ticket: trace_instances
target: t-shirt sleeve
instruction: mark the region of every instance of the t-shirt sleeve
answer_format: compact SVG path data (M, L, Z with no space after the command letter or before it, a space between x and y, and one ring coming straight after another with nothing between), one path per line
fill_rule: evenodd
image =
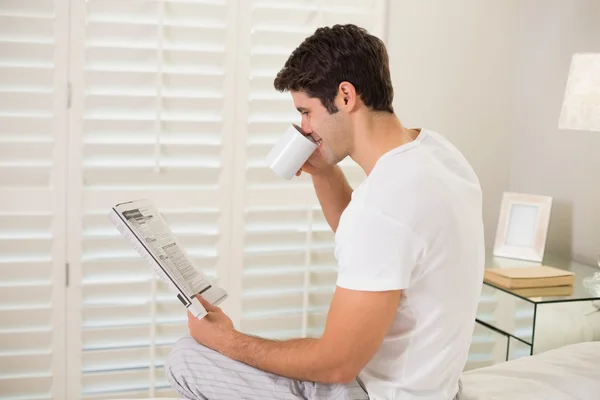
M344 232L340 232L336 240L336 256L339 268L337 280L337 285L347 289L369 291L379 291L405 289L409 286L411 275L418 261L419 255L422 250L421 240L406 226L377 211L363 208L359 210L354 210L350 219L344 222Z

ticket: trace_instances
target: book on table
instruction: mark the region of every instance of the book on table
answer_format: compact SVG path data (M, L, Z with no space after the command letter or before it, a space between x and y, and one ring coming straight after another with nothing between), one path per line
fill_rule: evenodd
M495 268L486 268L484 275L485 282L509 289L537 288L548 287L569 286L573 286L575 276L573 272L549 266L541 265L543 266L527 267Z
M564 285L562 286L540 287L527 288L511 289L511 293L524 297L554 297L569 296L573 294L574 290L574 285Z

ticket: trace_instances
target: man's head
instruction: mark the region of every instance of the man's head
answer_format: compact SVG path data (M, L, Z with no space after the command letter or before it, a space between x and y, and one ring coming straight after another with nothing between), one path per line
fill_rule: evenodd
M382 41L356 25L336 25L317 29L313 35L307 38L294 50L274 81L275 90L290 91L296 106L302 115L302 129L317 139L323 139L322 153L329 163L338 163L352 151L355 116L360 113L393 113L393 91L389 69L389 61L386 49Z

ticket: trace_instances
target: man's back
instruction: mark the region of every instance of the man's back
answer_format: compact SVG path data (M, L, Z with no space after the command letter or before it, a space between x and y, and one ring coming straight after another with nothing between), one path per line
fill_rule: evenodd
M414 141L391 150L381 157L368 177L353 193L352 200L342 215L336 234L336 255L339 265L338 285L349 289L375 291L403 289L403 297L394 322L379 349L360 375L372 399L389 398L452 399L458 390L458 379L466 361L483 278L484 250L481 189L477 177L461 153L439 134L423 129Z

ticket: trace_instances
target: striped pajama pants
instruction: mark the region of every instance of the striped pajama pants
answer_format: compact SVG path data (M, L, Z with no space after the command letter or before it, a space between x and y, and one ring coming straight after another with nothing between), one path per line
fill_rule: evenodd
M357 380L349 384L327 384L295 380L262 371L242 363L230 359L217 352L198 344L189 334L178 340L173 350L169 355L165 363L165 370L170 385L182 396L186 399L200 400L237 400L241 399L284 400L308 399L313 400L367 400L369 396Z

